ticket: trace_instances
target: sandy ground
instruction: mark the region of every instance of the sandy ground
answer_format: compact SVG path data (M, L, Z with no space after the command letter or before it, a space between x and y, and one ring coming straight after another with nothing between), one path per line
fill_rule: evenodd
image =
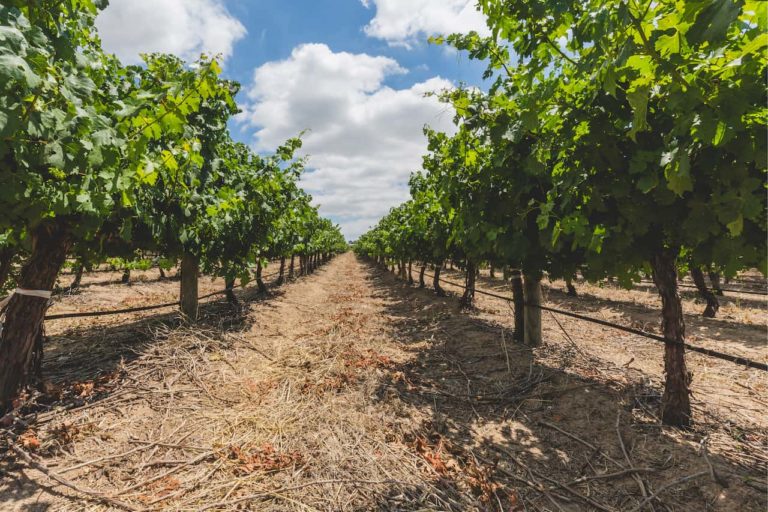
M24 426L5 436L0 472L0 510L467 510L754 511L766 509L766 473L765 376L692 353L688 365L694 373L695 429L685 432L660 427L655 416L661 392L661 347L654 342L571 319L544 316L544 346L532 350L512 342L510 305L501 300L478 296L476 310L459 313L455 295L439 299L430 291L408 286L384 271L345 253L312 274L258 296L251 288L238 292L244 307L238 312L220 300L205 304L198 325L183 325L173 311L50 322L44 366L45 393L31 393L18 411ZM728 304L718 320L698 319L693 298L685 298L690 333L697 344L765 359L765 306L757 301ZM657 301L651 292L579 286L580 298L565 297L553 282L547 303L650 329L658 319ZM129 287L98 281L114 281L119 276L91 275L79 296L62 297L54 312L137 305L174 300L178 282L157 283L150 271L146 281ZM505 282L482 278L479 287L508 294ZM222 284L201 279L201 294Z

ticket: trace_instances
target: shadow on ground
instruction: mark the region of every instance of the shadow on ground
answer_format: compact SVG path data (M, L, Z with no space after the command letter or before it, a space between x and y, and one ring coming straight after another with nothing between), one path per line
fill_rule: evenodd
M119 364L136 358L145 350L151 350L152 344L165 340L164 334L185 324L177 310L171 307L169 313L145 314L126 322L106 325L72 329L48 338L45 343L42 370L44 379L57 383L67 380L76 381L94 377L97 373L110 373ZM270 290L265 294L260 294L254 286L236 292L241 307L234 307L221 297L206 300L200 304L198 322L194 325L198 328L224 332L249 330L253 322L248 313L250 305L269 300L284 293L278 288Z
M571 311L593 316L607 308L612 310L622 317L624 324L653 332L659 332L660 310L644 304L627 300L609 299L585 292L580 289L578 297L568 296L563 289L545 283L545 299L549 306L562 307ZM702 340L711 340L716 342L722 347L732 344L740 345L752 349L768 349L768 341L765 335L765 326L747 323L721 318L704 318L699 311L687 311L685 315L686 329L689 338L695 337ZM500 294L511 296L509 284L503 280L481 275L477 282L478 288ZM768 305L767 301L744 299L737 299L745 307L765 310ZM462 275L455 271L448 271L445 275L446 279L460 283L464 281ZM696 292L682 291L681 296L686 299L697 299ZM638 290L656 293L653 287L638 288ZM701 304L700 308L702 312L705 306Z
M259 293L255 283L235 292L241 305L237 309L220 296L201 301L198 321L192 326L186 326L176 308L168 308L166 313L146 312L110 318L107 324L100 324L87 317L45 340L41 390L22 394L20 400L25 403L13 413L18 421L12 435L21 435L29 427L31 431L39 433L43 425L51 425L49 431L55 433L59 425L66 435L71 424L74 432L84 425L68 423L67 413L92 407L108 402L113 405L120 402L124 396L142 391L132 384L151 379L144 370L157 371L157 353L172 354L160 364L183 367L183 362L173 358L177 350L194 356L207 358L209 354L232 342L228 335L246 333L259 321L259 316L252 311L257 304L261 313L274 306L271 302L283 297L288 287L278 286L277 275L270 275L267 293ZM63 510L52 504L51 496L65 496L56 487L47 485L44 478L28 476L27 465L19 461L9 449L4 435L0 440L0 510L42 511L52 509ZM46 449L35 454L44 458L53 454ZM136 364L127 371L122 368L135 360ZM26 447L22 441L16 444ZM14 478L2 478L10 474Z
M411 363L395 368L377 392L380 401L399 400L425 418L410 431L403 432L401 441L415 450L432 466L447 503L466 503L471 496L477 510L652 510L765 510L765 491L759 483L765 472L719 455L702 456L701 442L713 433L708 425L686 432L660 427L651 414L659 405L660 389L649 388L647 376L634 374L620 376L596 370L590 375L576 372L566 363L557 368L540 363L537 354L554 347L529 348L512 342L512 332L459 310L456 296L438 298L429 290L407 286L385 271L369 263L369 280L377 295L384 299L398 339L413 355ZM382 497L381 510L404 507L402 488ZM407 495L407 510L419 510L418 488ZM708 460L724 483L727 487L713 480Z
M169 308L167 313L145 313L133 314L125 321L126 315L116 323L96 325L85 322L83 327L73 327L58 334L46 337L43 346L43 358L39 374L34 380L36 392L23 395L28 402L16 411L16 415L34 422L36 415L57 408L69 409L80 407L109 398L114 389L118 388L122 378L121 372L124 365L154 350L156 346L166 340L186 325L176 308ZM269 308L269 301L284 294L283 288L274 285L265 293L259 293L255 285L235 291L239 301L239 306L233 306L221 296L202 301L199 308L199 319L194 325L195 331L203 331L214 337L228 333L249 331L255 320L254 316L249 314L251 306L262 302ZM83 384L97 391L78 394Z

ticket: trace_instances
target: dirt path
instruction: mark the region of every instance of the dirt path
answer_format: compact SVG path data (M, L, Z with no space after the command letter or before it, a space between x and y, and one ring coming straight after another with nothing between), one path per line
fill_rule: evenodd
M575 349L551 344L535 351L511 343L507 310L493 306L467 314L457 312L455 297L436 298L428 291L406 286L384 272L345 253L311 275L257 297L247 290L240 297L253 299L241 315L232 314L225 303L210 304L199 326L181 326L173 315L133 318L120 325L60 328L52 338L43 369L55 379L47 395L35 397L37 415L19 441L53 472L87 492L76 492L7 455L0 462L0 510L94 510L116 508L143 510L629 510L744 510L765 510L760 469L743 450L765 433L742 428L728 449L742 450L732 455L719 445L711 447L709 459L729 487L715 483L699 445L705 436L722 436L727 427L683 434L659 428L647 414L659 392L642 372L597 368L591 376L582 373L589 365L567 363L581 357ZM80 367L104 369L96 379ZM665 488L681 477L692 478ZM566 358L549 358L554 350ZM736 419L729 431L742 427Z

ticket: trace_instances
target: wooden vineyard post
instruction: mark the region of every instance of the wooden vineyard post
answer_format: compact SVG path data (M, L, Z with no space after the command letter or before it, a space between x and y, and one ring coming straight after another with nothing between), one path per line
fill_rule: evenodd
M286 265L286 257L284 256L280 258L280 261L279 276L277 281L276 284L279 285L283 284L284 280L285 271Z
M182 315L189 321L195 322L198 317L198 292L199 260L193 255L185 252L182 257L181 262L181 273L180 302Z
M532 274L524 273L524 277L523 281L525 305L524 310L524 341L526 345L533 346L539 346L542 342L541 319L541 309L537 306L540 306L542 301L541 284L540 286L541 278L539 274Z
M525 316L525 302L521 270L512 270L509 273L513 297L514 313L514 340L520 343L524 342Z

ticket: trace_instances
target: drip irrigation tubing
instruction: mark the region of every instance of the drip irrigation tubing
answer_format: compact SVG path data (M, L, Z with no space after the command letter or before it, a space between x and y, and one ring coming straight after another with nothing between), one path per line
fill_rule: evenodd
M719 290L723 292L738 293L754 295L768 296L768 292L764 291L756 290L742 290L727 288L722 288ZM690 289L698 289L695 285L691 285L686 283L678 283L678 287ZM646 284L655 285L651 282L642 282L639 284Z
M755 361L751 359L691 345L686 343L668 339L662 336L645 331L598 319L572 312L564 310L541 305L533 305L525 303L526 306L533 307L543 310L612 328L660 342L684 346L687 350L730 362L740 365L768 372L768 364ZM514 302L512 298L485 291L475 288L475 293L501 299L510 302ZM439 278L441 282L466 289L465 285ZM426 277L434 278L434 275L425 274Z
M55 320L73 318L81 318L105 316L162 309L165 308L179 306L179 301L160 304L113 310L93 311L89 312L67 313L45 315L44 320ZM228 292L243 287L243 285L238 285L207 294L198 297L198 300L206 299L214 296L226 294ZM265 279L278 275L279 271L260 278Z
M747 294L768 297L768 290L750 290L746 289L726 288L721 287L719 291L723 292ZM652 286L656 287L654 281L642 280L631 284L635 285ZM678 285L679 288L693 289L698 290L697 286L693 284L679 282ZM578 282L587 282L584 278L579 278ZM713 288L709 288L713 293L717 291Z

